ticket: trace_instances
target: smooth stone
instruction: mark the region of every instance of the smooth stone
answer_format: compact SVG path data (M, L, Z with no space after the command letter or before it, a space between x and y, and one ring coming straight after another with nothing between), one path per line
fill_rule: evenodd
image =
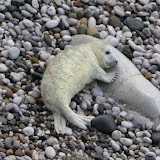
M24 129L23 127L23 132L26 136L30 136L34 135L34 129L31 127L25 127Z
M110 115L100 115L102 116L98 116L91 121L91 127L95 128L99 131L105 134L110 134L115 130L117 129L117 126L112 116Z
M133 127L133 124L131 122L127 121L122 121L121 124L122 126L128 129Z
M145 5L149 3L151 1L149 0L137 0L143 5Z
M5 139L5 148L8 149L13 149L13 138L9 137L8 137L6 138Z
M93 27L88 27L87 31L87 35L91 36L95 36L98 32L96 27L92 26Z
M8 113L6 117L8 121L9 120L11 120L15 117L14 116L12 113Z
M94 17L90 17L88 20L88 27L95 27L96 25L96 19Z
M57 27L59 23L57 20L51 20L47 22L46 25L47 28L50 29Z
M106 4L112 7L116 5L117 3L117 1L115 0L106 0Z
M97 86L92 89L91 90L91 94L95 97L99 96L103 96L103 91L101 87L97 85Z
M97 153L98 154L102 154L103 152L103 148L101 146L97 146L96 145L95 150Z
M56 152L55 152L54 148L49 146L49 147L46 148L45 151L46 156L51 159L55 157L56 156Z
M22 97L16 97L13 99L13 103L17 105L21 105L20 104L22 101Z
M115 14L121 17L124 17L125 15L124 9L123 8L118 6L114 6L113 11L114 9Z
M36 9L40 8L39 7L39 3L38 0L32 0L32 6Z
M2 63L0 63L0 72L7 72L9 68L4 64Z
M7 119L5 117L1 116L0 117L0 122L5 125L7 124Z
M65 35L62 37L63 41L71 41L72 37L69 35Z
M110 16L108 21L108 25L109 24L115 28L117 27L121 28L122 26L120 19L116 16Z
M86 34L87 32L87 27L88 29L87 25L83 24L81 24L77 29L78 33L81 34Z
M24 41L23 46L26 51L30 51L32 48L32 44L29 42L25 42Z
M105 38L105 42L113 46L113 47L117 47L119 43L119 40L113 36L110 35Z
M8 51L8 55L10 59L15 59L19 57L20 53L20 52L19 48L15 47L11 47Z
M125 20L125 22L128 28L129 27L132 31L139 30L143 30L144 29L144 25L142 21L141 23L141 21L131 17L127 17Z
M157 145L160 143L160 132L153 132L151 137L152 141L152 144Z
M24 19L23 22L24 25L29 28L34 26L34 24L31 20L27 19Z
M124 145L127 146L131 146L133 144L133 140L132 140L128 138L120 138L120 142Z
M56 10L54 6L50 6L47 10L48 15L53 16L56 14Z
M12 14L13 18L20 19L18 20L23 20L23 16L18 12L13 12Z
M111 136L113 140L119 140L120 139L122 135L120 131L118 130L116 130L112 132Z
M110 142L112 147L114 151L120 151L121 148L120 147L118 143L115 142L117 141L111 140Z
M33 14L36 14L37 12L38 11L29 4L27 3L23 6L25 6L26 10Z

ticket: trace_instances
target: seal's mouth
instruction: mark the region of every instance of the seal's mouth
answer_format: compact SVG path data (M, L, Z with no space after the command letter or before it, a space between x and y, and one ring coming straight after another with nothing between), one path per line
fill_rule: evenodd
M114 63L111 63L107 65L110 67L117 65L118 61L116 61L118 60L114 61Z

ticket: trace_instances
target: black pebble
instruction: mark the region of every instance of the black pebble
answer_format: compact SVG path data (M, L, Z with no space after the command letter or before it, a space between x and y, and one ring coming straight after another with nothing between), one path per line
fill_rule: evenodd
M99 131L105 134L110 134L115 130L117 129L117 126L115 122L113 117L110 115L100 115L102 116L98 116L91 121L91 127L95 128Z
M153 132L151 137L152 139L152 144L158 145L160 142L160 132Z

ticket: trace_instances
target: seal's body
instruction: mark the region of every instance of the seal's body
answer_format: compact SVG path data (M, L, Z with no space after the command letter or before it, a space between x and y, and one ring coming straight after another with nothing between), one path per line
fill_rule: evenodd
M113 53L110 52L110 45L106 45L105 43L100 41L101 42L96 42L75 46L67 49L63 51L52 60L49 64L43 76L41 87L41 91L42 97L47 108L53 112L54 118L54 123L56 132L64 134L66 126L65 122L65 118L71 123L78 127L82 129L86 129L88 124L89 126L91 121L94 117L92 116L85 116L79 115L72 111L69 105L72 98L76 94L87 84L91 83L93 80L97 79L105 82L110 83L115 80L118 75L118 72L106 73L102 68L109 68L115 65L117 62L116 58Z

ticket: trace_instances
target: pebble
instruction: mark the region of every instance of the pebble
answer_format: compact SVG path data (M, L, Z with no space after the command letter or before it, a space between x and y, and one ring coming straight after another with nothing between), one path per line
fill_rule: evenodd
M131 139L127 138L120 138L120 142L124 145L126 146L130 146L134 143L133 142Z
M95 128L99 131L105 134L110 134L115 130L117 129L117 126L112 116L108 115L100 115L102 116L98 116L91 121L91 127Z
M26 27L30 27L29 28L34 26L34 23L28 19L24 19L23 22L23 23Z
M34 129L31 127L25 127L24 129L23 127L23 132L26 136L30 136L34 135Z
M90 17L88 20L88 27L95 27L96 25L96 19L94 17Z
M122 121L121 124L122 126L128 129L133 127L133 124L131 122L127 121Z
M55 157L56 156L56 152L55 152L54 148L49 146L49 147L46 148L45 151L46 156L51 159Z
M50 16L54 16L56 13L55 7L54 6L50 6L47 10L47 12Z
M113 11L114 9L115 14L121 17L124 17L125 15L124 9L123 8L118 6L114 6Z
M50 29L57 27L59 23L57 20L51 20L47 22L46 25L47 28Z
M115 143L117 142L113 140L110 141L112 147L114 151L120 151L120 147L119 144Z
M0 72L7 72L9 68L4 64L2 63L0 63Z
M143 30L144 29L144 25L142 21L141 23L141 21L131 17L127 17L126 19L126 23L127 27L129 27L132 31L139 30ZM134 25L133 26L133 24L134 24Z
M20 54L20 52L19 48L15 47L11 47L8 51L8 54L9 58L13 60L18 58Z
M92 89L91 90L91 94L95 97L99 96L103 97L103 91L101 87L97 85L97 86Z
M26 51L30 51L32 48L32 44L29 42L25 42L24 41L23 46Z
M112 132L111 136L113 140L119 140L120 139L122 135L120 131L116 130Z

